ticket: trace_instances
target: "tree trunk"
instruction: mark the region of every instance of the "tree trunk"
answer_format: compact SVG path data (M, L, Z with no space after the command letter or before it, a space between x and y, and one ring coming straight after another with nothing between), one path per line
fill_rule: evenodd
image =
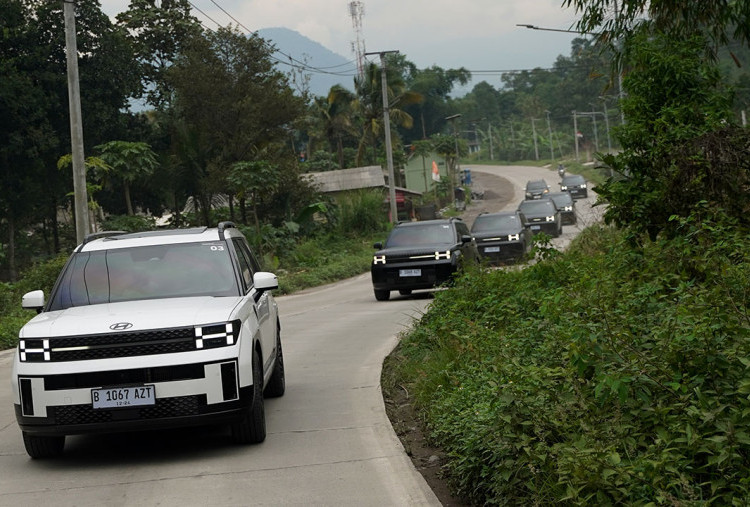
M15 222L13 216L9 215L7 218L8 228L8 252L7 256L8 262L9 278L11 282L15 282L17 279L17 272L15 254Z
M337 148L339 165L339 169L344 169L344 160L343 143L341 135L337 135Z
M127 213L130 216L134 215L131 199L130 192L129 184L126 182L123 183L124 187L124 193L126 205Z

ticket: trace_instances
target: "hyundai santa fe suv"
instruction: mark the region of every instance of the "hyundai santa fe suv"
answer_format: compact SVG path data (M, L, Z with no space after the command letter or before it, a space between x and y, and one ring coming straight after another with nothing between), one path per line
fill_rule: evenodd
M47 302L41 290L25 294L22 305L39 313L21 329L12 370L12 397L27 453L33 458L53 457L62 453L66 435L139 430L220 423L228 425L235 443L254 443L264 441L266 433L263 397L282 396L286 390L278 308L270 291L279 287L275 274L263 272L242 234L229 222L221 222L218 227L126 233L102 233L88 236L76 249L61 272Z

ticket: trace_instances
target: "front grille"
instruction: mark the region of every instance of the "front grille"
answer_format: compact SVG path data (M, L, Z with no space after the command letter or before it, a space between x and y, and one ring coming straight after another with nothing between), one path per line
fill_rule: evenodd
M205 394L180 397L157 399L154 406L113 410L95 410L89 405L56 406L52 410L55 424L62 425L102 424L117 421L140 420L147 420L200 415L206 411L207 403Z
M66 374L44 377L44 387L46 391L73 389L96 388L103 386L151 383L200 379L205 377L204 363L136 369Z
M41 338L20 338L19 343L19 352L22 362L54 362L88 360L121 357L128 357L177 353L233 345L238 338L240 326L239 320L228 323L212 324L203 326L162 329L128 332Z

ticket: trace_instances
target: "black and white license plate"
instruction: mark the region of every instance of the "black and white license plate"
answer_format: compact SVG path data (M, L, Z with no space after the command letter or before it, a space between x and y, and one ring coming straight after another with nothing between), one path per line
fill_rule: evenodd
M541 228L541 226L537 225L532 225L531 228L533 230L540 230Z
M420 277L421 275L421 269L400 269L399 272L399 276L402 277Z
M128 408L127 407L155 405L155 385L144 385L141 386L112 387L108 388L92 389L91 393L92 397L92 409Z
M492 246L488 247L485 247L484 250L485 253L497 253L500 251L500 247L498 246Z

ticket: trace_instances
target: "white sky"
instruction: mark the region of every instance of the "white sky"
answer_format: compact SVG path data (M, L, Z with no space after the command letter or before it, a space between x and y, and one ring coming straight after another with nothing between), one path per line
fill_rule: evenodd
M574 10L562 8L563 0L361 0L364 10L361 34L367 52L397 50L420 68L436 65L445 69L463 67L471 71L529 69L537 67L550 68L557 56L570 54L570 43L575 34L533 30L516 26L516 24L529 24L545 28L571 29L577 18ZM216 4L251 30L275 27L285 27L296 31L320 43L337 54L355 60L351 44L356 38L349 10L349 0L190 0L193 5L221 24L235 24ZM113 17L127 8L129 0L100 0L104 12ZM475 74L474 82L485 80L496 87L501 83L499 74ZM215 29L217 25L194 8L192 13L209 28Z

